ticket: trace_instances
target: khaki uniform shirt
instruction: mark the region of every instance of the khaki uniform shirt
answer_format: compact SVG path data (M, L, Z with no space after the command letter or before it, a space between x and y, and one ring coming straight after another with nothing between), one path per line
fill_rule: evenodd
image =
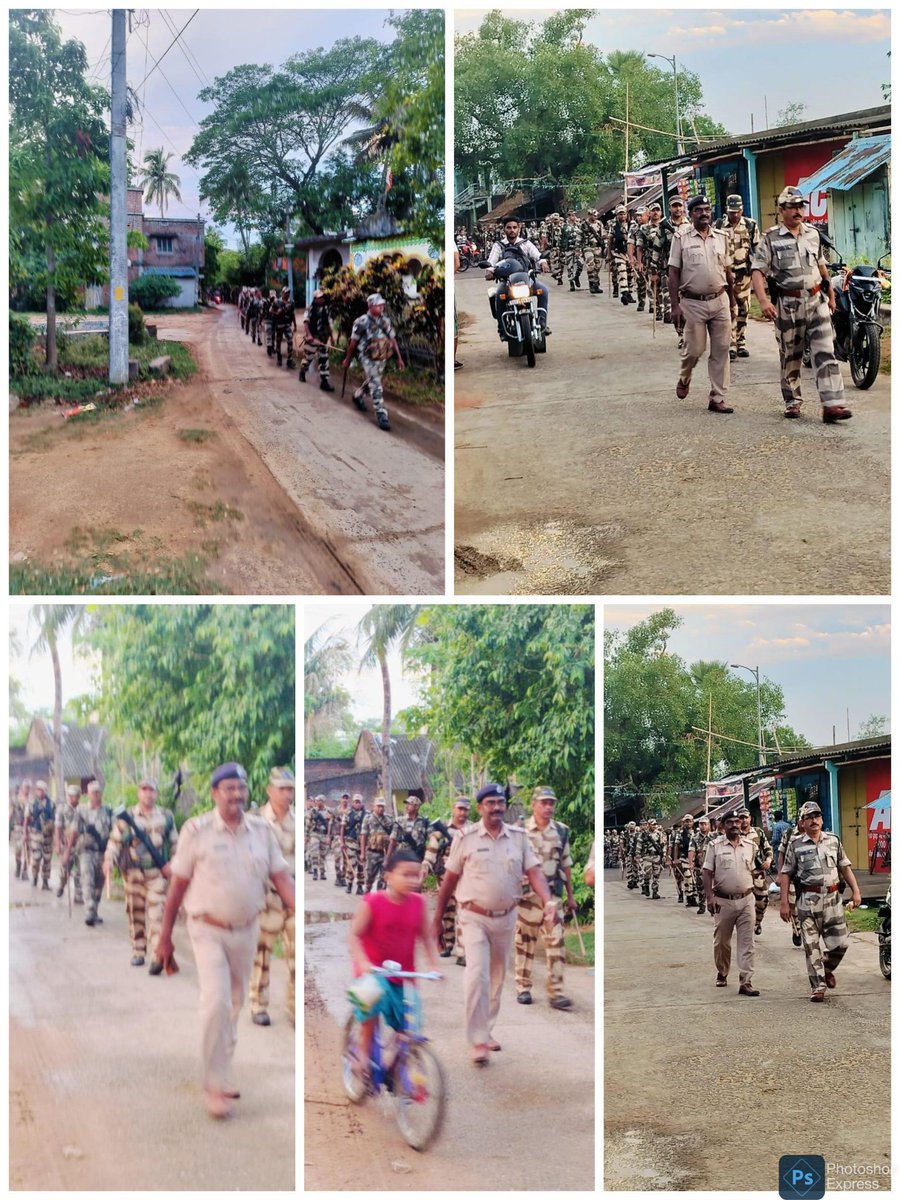
M279 821L271 802L267 801L258 814L269 823L275 836L291 877L295 879L295 857L296 837L295 812L293 807L289 807L288 811L283 820Z
M820 266L827 266L818 233L812 225L802 222L796 238L783 223L766 230L760 239L751 262L752 269L759 270L768 278L772 278L779 288L789 290L809 290L821 282Z
M222 923L237 926L248 924L265 909L270 876L287 870L287 865L269 823L257 815L243 814L236 831L231 831L215 809L186 822L182 829L172 868L173 874L191 882L185 897L184 907L189 916L207 914Z
M741 836L735 846L726 837L722 836L711 841L707 848L702 868L713 872L712 890L734 895L751 890L753 881L752 873L755 851L755 845L751 839Z
M702 295L708 295L719 291L726 286L726 267L730 267L731 263L726 236L723 231L711 228L705 239L692 225L684 230L679 237L673 239L669 256L669 266L680 269L680 290Z
M454 840L446 865L447 870L460 877L455 893L459 905L470 901L493 912L511 908L521 896L521 878L528 870L540 865L540 861L532 848L525 830L504 823L498 836L494 839L487 831L482 821L478 821L468 832Z

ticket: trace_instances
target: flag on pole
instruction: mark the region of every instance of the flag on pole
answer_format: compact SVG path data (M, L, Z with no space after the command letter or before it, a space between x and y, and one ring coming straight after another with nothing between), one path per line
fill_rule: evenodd
M392 189L393 183L393 175L392 170L389 166L386 179L386 193Z

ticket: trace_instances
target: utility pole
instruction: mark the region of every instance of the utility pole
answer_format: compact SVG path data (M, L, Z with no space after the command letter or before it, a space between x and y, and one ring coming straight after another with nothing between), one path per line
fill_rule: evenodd
M626 79L626 100L625 107L626 111L625 126L625 152L623 182L623 203L627 211L627 174L629 167L629 133L630 129L629 118L629 84Z
M112 13L110 180L109 271L109 383L124 385L128 380L128 270L127 245L126 178L126 10L114 9Z
M294 246L290 239L290 213L286 211L285 218L285 250L287 258L288 286L291 302L294 298L294 285L292 263L292 254Z

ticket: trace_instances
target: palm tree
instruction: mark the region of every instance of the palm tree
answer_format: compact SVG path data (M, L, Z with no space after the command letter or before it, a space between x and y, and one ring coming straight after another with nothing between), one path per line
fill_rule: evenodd
M402 652L410 646L415 634L415 621L421 607L417 605L375 605L361 620L358 627L358 639L363 651L360 663L360 670L378 665L381 671L383 691L382 738L382 789L390 816L395 815L391 785L391 748L390 739L391 713L391 687L387 658L388 652L397 645Z
M30 616L37 629L38 635L30 650L32 654L48 651L53 665L54 683L53 736L55 797L57 804L63 799L64 781L62 746L62 680L58 644L60 636L69 625L76 627L81 623L86 611L83 606L75 605L44 604L33 606Z
M182 198L180 192L180 177L168 171L168 163L172 156L171 152L164 154L163 148L149 151L144 157L144 166L140 176L140 185L146 188L145 199L148 204L159 201L161 217L165 216L166 201L172 195L180 202Z
M401 142L404 113L401 109L391 112L385 110L385 98L369 93L363 100L352 103L349 107L352 116L363 123L363 127L348 136L345 140L346 144L354 148L359 161L368 164L381 164L381 195L378 207L383 208L386 200L388 175L393 150Z
M353 658L348 642L342 633L328 633L324 624L307 639L304 650L304 736L308 754L310 745L315 738L331 731L341 720L349 706L349 693L340 685L340 679L351 667Z

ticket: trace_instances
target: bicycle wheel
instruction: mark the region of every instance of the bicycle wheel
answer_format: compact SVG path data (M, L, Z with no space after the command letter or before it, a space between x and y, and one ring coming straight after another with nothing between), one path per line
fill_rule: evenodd
M444 1117L446 1090L444 1074L440 1062L429 1047L421 1045L411 1045L404 1057L404 1061L394 1069L394 1101L397 1123L402 1135L411 1148L421 1152L432 1142L439 1132Z
M367 1087L365 1082L354 1070L355 1065L362 1060L358 1042L359 1025L352 1014L348 1018L343 1030L341 1058L342 1081L345 1093L350 1101L355 1104L359 1104L364 1100L367 1093Z

